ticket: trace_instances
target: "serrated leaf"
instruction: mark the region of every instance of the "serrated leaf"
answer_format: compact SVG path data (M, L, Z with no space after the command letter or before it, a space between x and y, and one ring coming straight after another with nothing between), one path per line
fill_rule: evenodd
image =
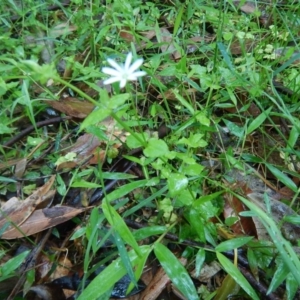
M184 267L178 260L172 252L165 246L157 242L154 247L154 251L156 256L161 264L166 273L173 283L178 289L185 297L186 299L193 300L198 300L199 298L195 287L187 271Z

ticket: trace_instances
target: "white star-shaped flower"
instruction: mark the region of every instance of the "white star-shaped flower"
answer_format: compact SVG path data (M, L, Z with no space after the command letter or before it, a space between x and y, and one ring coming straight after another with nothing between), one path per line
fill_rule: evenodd
M107 59L107 61L113 68L108 67L104 67L102 68L102 72L106 74L112 76L103 82L105 85L110 84L116 82L120 82L120 88L126 87L125 86L128 80L129 81L134 81L138 79L138 77L140 77L146 75L146 72L142 71L137 71L140 66L142 65L143 61L143 59L141 58L137 60L131 65L132 58L132 54L133 53L129 52L126 58L125 63L124 65L120 65L115 61L112 59Z

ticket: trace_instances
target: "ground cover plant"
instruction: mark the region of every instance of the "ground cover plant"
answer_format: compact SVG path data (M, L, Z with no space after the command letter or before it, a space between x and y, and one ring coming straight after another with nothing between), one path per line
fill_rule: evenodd
M300 272L299 249L300 234L299 201L300 156L299 145L300 80L299 61L300 10L298 1L212 1L208 0L162 1L119 0L115 1L33 1L3 0L0 5L0 116L0 275L0 299L228 299L299 299Z

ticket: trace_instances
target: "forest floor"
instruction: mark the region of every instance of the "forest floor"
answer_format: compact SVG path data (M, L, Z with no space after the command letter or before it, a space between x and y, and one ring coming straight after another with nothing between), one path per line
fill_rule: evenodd
M298 1L212 1L208 0L164 1L119 0L111 1L52 0L38 1L2 0L0 6L0 261L0 299L7 299L140 299L300 299L300 217L299 213L300 151L300 50L300 7Z

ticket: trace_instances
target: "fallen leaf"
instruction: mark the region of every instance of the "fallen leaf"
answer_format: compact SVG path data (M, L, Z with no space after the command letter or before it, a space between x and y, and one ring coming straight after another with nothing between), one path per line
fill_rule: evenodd
M69 97L65 97L67 98L63 98L58 101L44 101L53 108L67 115L68 116L70 116L81 119L85 118L89 114L91 113L95 106L91 103L88 101L83 100L79 100L75 98Z
M50 208L39 209L35 211L17 228L13 227L6 231L1 237L3 239L10 239L21 238L25 236L29 236L31 235L65 222L88 209L89 208L81 208L79 209L66 206L55 206Z
M48 193L50 190L55 180L55 175L52 175L45 185L41 187L31 195L23 201L19 201L18 199L14 197L10 199L1 207L0 212L0 229L6 222L12 222L19 227L33 212L36 208L40 204L48 199L53 196L53 192ZM13 225L10 225L4 233L3 235L8 231L15 228Z

